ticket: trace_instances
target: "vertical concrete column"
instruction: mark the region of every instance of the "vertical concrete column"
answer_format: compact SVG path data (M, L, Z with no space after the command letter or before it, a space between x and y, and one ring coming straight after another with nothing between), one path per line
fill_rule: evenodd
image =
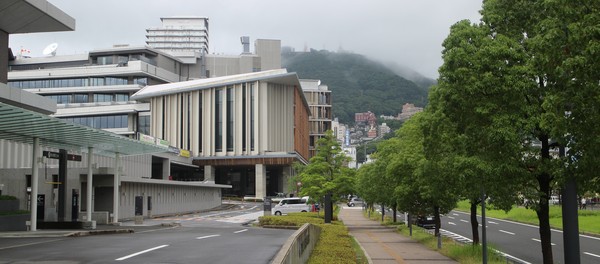
M120 184L121 168L120 164L121 162L121 158L120 153L116 153L115 162L115 171L113 181L113 218L112 222L114 223L118 223L119 215L119 202Z
M168 158L164 158L166 159L163 159L163 164L162 162L163 168L163 172L162 179L164 180L168 180L171 175L170 168L170 160Z
M204 168L204 181L216 182L215 181L215 167L211 165L205 165Z
M7 83L8 61L9 34L8 33L1 30L0 31L0 83Z
M39 166L38 162L39 154L39 138L35 137L33 140L33 144L32 167L32 176L31 183L32 181L31 196L31 201L30 206L31 216L30 223L31 221L30 230L33 231L37 231L37 204L39 172Z
M87 187L86 208L86 221L92 221L92 207L93 177L92 175L93 171L92 165L93 153L93 149L92 147L88 147L88 160Z
M266 166L262 164L256 164L255 167L255 197L261 199L266 196L266 188L267 190L266 181Z

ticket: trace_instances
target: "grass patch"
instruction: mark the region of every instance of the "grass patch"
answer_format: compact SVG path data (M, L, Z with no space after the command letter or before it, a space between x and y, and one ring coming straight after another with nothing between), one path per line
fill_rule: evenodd
M510 220L537 225L540 223L534 210L521 207L514 206L510 211L506 212L502 210L486 209L486 216L496 218ZM585 232L595 234L600 234L600 211L584 210L578 210L578 216L579 228L580 232ZM550 224L553 228L562 229L562 207L557 205L550 205L549 210ZM470 212L470 206L468 201L460 201L456 210L467 212ZM478 210L478 214L481 214L481 208L479 205Z
M314 224L321 227L321 233L316 245L308 261L309 264L331 264L361 263L359 264L367 263L364 254L358 245L353 245L353 239L348 233L347 229L342 222L336 220L338 215L334 213L334 221L330 224L324 224L323 213L319 215L316 213L306 212L304 213L293 213L283 216L267 216L259 217L259 226L275 225L282 226L295 226L299 227L306 223Z

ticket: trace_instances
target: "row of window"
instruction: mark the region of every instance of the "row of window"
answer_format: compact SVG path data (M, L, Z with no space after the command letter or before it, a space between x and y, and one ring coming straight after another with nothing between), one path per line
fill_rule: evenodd
M51 88L74 87L100 86L117 85L123 85L134 84L147 85L147 77L134 78L132 83L129 82L127 77L88 77L86 78L76 78L62 79L40 80L9 81L8 84L10 87L23 89L38 88Z
M118 93L116 94L93 94L92 101L89 100L89 94L71 94L49 95L43 95L46 97L54 100L58 104L82 103L101 102L116 102L129 101L129 94L123 93Z
M91 116L75 117L61 118L68 122L74 123L99 129L118 128L128 128L128 114L122 114L120 115Z

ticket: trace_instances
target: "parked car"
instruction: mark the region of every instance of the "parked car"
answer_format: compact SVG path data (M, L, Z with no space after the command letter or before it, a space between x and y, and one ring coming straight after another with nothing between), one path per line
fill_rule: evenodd
M435 228L435 219L433 216L429 215L425 216L424 215L421 215L417 216L417 226L419 226L427 229L431 229Z
M311 205L308 204L309 197L301 197L285 198L283 199L271 209L273 215L280 215L295 212L307 212L311 211Z
M358 205L359 206L363 206L363 202L364 203L362 199L357 197L354 197L349 200L347 204L349 207L353 207Z

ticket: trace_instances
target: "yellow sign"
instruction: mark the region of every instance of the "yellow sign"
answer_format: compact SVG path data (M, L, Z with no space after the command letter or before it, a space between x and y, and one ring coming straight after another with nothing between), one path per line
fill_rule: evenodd
M179 154L180 156L189 158L191 155L190 151L182 149L180 149L180 153Z

